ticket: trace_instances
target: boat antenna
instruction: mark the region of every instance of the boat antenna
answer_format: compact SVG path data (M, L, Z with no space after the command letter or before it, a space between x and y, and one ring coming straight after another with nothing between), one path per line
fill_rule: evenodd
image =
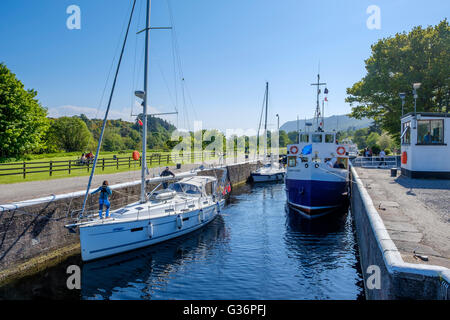
M111 91L106 111L104 118L100 135L99 139L96 153L89 180L80 215L81 218L85 210L87 200L89 193L90 188L95 171L96 166L100 150L103 137L112 100L117 80L118 75L120 68L123 56L124 51L126 44L131 23L136 3L136 0L134 0L125 36L121 52L116 71Z

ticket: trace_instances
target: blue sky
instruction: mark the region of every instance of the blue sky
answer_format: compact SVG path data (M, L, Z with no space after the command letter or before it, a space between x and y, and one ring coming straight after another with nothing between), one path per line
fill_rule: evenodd
M255 128L258 123L266 80L270 83L269 124L276 125L275 113L279 113L281 122L313 116L315 104L315 89L309 85L315 81L319 62L322 80L328 83L329 103L324 115L349 113L351 107L344 102L347 88L365 75L364 60L370 56L370 45L378 40L412 28L417 25L434 25L449 16L450 2L445 0L412 1L408 0L324 0L312 1L288 0L170 0L186 86L186 110L183 106L179 77L175 77L173 66L171 31L152 30L151 40L150 103L153 110L164 112L174 111L176 105L181 114L177 118L169 115L168 119L181 127L193 126L193 120L202 120L204 127L224 130L228 128ZM124 28L132 0L2 0L0 6L0 61L5 63L28 88L34 88L42 105L48 108L50 115L69 115L82 113L103 118L112 78L108 81L103 103L99 106L112 61L122 41ZM144 36L134 34L143 27L145 0L138 0L136 13L112 105L111 117L129 119L134 102L133 91L142 88L142 62L141 55ZM152 0L152 26L170 26L167 0ZM73 3L81 8L81 30L68 30L66 8ZM381 30L369 30L365 24L369 16L365 10L371 5L377 5L381 10Z

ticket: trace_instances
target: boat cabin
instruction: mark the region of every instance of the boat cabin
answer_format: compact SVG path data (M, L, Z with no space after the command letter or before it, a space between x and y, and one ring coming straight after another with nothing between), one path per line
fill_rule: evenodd
M290 145L287 146L287 167L294 167L298 166L298 163L327 163L335 159L334 168L348 168L348 150L346 150L345 146L338 144L336 136L336 132L318 132L300 132L298 138L299 143Z
M401 171L402 175L414 178L437 178L450 179L450 148L448 145L450 137L450 113L435 113L419 112L415 114L413 112L405 115L401 118Z

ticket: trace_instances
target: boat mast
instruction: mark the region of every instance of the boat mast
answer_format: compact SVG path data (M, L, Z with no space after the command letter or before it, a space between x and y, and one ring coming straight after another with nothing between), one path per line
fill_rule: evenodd
M264 136L264 161L266 161L267 157L267 125L268 101L268 92L269 84L270 83L266 82L266 102L265 115L265 119Z
M147 120L148 98L148 80L149 58L149 48L150 40L149 36L150 30L151 4L151 0L147 0L146 26L145 31L145 54L144 77L144 90L143 113L143 135L142 142L143 146L141 163L141 193L140 202L144 203L147 201L145 192L146 188L145 182L147 166L146 160L147 138Z
M319 124L320 106L319 99L321 91L319 86L326 85L326 83L320 83L320 74L318 74L317 77L317 83L310 84L313 86L317 86L317 102L316 106L315 115L314 117L316 121L316 125L318 131L319 128Z

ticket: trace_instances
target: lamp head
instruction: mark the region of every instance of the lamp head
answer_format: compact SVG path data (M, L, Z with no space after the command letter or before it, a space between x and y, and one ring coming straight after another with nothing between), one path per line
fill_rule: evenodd
M135 96L141 99L144 99L145 97L145 92L143 91L135 91Z
M405 99L406 95L406 93L399 93L399 97L403 100Z
M420 88L421 84L422 83L413 83L413 89L416 90Z

